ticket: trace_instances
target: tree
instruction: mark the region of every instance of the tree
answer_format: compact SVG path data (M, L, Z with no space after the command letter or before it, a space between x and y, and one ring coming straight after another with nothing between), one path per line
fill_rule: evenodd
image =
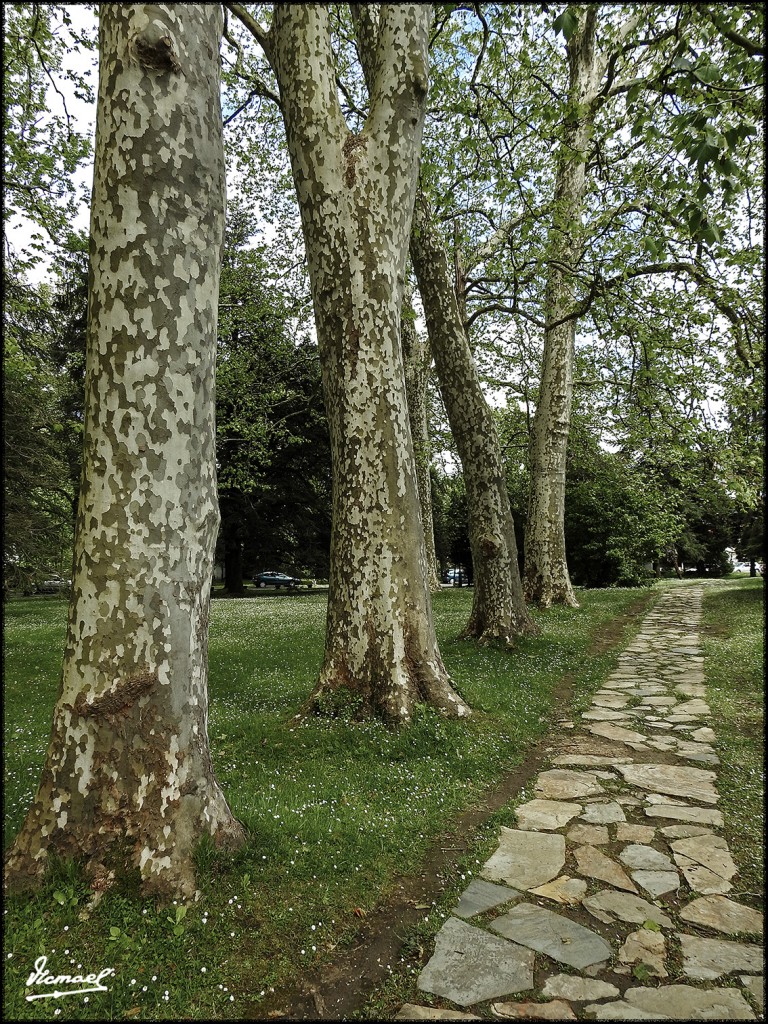
M111 864L138 868L146 888L190 894L195 890L193 855L197 840L208 834L218 843L238 843L243 836L213 775L207 736L207 629L213 552L218 521L215 485L214 368L220 251L224 226L224 169L217 60L223 21L218 6L109 5L101 8L99 93L91 230L84 467L75 543L75 567L62 678L42 780L23 826L6 857L6 880L23 885L41 874L50 854L88 857L90 871L102 877Z
M513 643L516 636L534 632L536 627L526 610L518 565L515 532L493 417L483 395L449 268L445 247L434 225L426 198L418 196L410 247L422 299L441 392L463 468L469 517L469 528L474 580L473 606L463 634L487 642Z
M263 45L276 77L300 211L310 277L332 451L333 475L333 517L326 651L312 701L341 688L355 692L367 708L398 724L410 720L415 702L425 701L451 716L466 716L470 709L452 687L437 646L426 578L426 557L407 407L400 334L405 268L428 83L427 42L431 12L430 5L383 5L373 44L375 69L369 114L359 134L348 130L339 103L326 6L276 4L268 33L240 5L228 5Z

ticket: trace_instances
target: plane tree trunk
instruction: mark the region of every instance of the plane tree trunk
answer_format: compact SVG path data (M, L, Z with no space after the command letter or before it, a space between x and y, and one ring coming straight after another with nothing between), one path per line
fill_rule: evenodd
M431 356L429 345L419 337L415 324L415 315L410 297L405 297L401 319L401 332L409 418L413 443L421 514L426 550L428 586L433 593L441 590L435 548L430 470L431 460L431 448L427 418L427 389Z
M339 107L326 5L277 4L270 31L262 41L276 74L306 246L332 451L333 481L333 517L327 629L324 659L311 704L340 689L352 692L366 708L395 723L408 722L418 701L428 703L450 716L466 716L470 709L452 687L437 646L427 582L427 563L406 395L400 329L405 267L428 82L427 47L431 6L405 4L383 5L375 48L376 69L369 114L360 135L349 131Z
M518 563L514 526L493 417L483 394L452 278L445 246L433 221L426 199L420 194L417 199L410 245L410 250L424 309L440 389L464 473L469 517L469 531L474 573L474 589L472 610L463 634L483 641L512 645L517 636L537 631L525 605Z
M42 874L50 854L86 858L93 873L127 865L139 869L146 888L189 895L195 891L193 848L205 834L222 843L238 843L243 836L213 775L207 733L207 632L214 549L219 519L215 482L214 379L220 251L224 224L224 167L217 58L224 19L217 5L104 4L100 16L100 67L91 233L84 465L76 529L73 583L62 677L41 782L22 828L6 857L6 882L23 886Z
M568 40L569 94L564 137L558 149L553 217L549 233L547 281L545 287L545 335L539 398L533 420L531 440L531 484L525 534L524 588L527 601L544 608L554 605L578 606L568 572L564 534L566 459L572 407L575 352L575 332L573 274L583 251L581 218L586 186L586 158L596 110L596 84L600 73L596 45L597 9L592 5L580 9L578 30Z

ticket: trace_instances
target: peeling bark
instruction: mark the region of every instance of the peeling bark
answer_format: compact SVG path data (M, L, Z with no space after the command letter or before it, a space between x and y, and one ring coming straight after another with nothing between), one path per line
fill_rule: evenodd
M463 635L512 646L516 636L537 631L525 605L518 563L514 527L495 427L491 413L482 391L451 274L444 244L432 220L426 199L420 194L416 201L410 249L424 308L439 385L464 472L469 518L469 530L474 570L473 607Z
M220 253L224 223L224 166L219 95L218 54L223 22L220 6L104 4L100 12L100 71L91 231L84 465L76 529L73 583L62 677L42 780L22 829L6 856L6 883L25 886L43 874L49 853L86 858L97 875L103 862L138 868L146 889L188 895L195 891L193 848L204 834L221 843L238 843L243 836L213 775L207 735L207 631L214 547L219 518L215 484L214 375Z
M422 524L425 542L427 566L427 581L430 591L439 592L441 588L436 559L430 473L431 457L431 447L428 429L426 405L427 401L427 386L431 356L429 345L419 338L415 323L415 316L410 296L405 296L401 319L401 331L408 409L414 452Z
M586 183L585 173L587 150L594 125L596 85L600 66L596 50L596 7L582 8L579 28L568 41L569 99L564 139L558 149L553 219L549 234L547 279L545 290L545 334L540 393L532 425L531 448L531 485L525 536L525 562L524 583L526 600L543 608L558 604L578 608L567 568L564 529L566 458L572 406L575 353L575 319L564 319L573 313L574 298L572 276L582 254L582 214Z
M382 5L370 113L359 136L348 131L339 106L326 5L277 4L269 36L268 51L277 79L307 253L332 451L333 479L333 517L328 615L324 662L311 700L316 704L323 694L345 687L362 697L365 707L396 723L408 722L416 702L425 701L451 716L466 716L470 709L452 687L437 646L426 579L427 565L406 396L400 329L405 267L427 89L427 43L431 12L430 5Z

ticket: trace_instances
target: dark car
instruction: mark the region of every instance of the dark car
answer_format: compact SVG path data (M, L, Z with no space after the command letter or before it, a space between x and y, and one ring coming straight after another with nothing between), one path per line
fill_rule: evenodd
M300 579L278 572L265 571L253 577L253 581L258 587L263 588L269 586L277 588L286 587L290 588L297 587L303 582Z
M36 588L38 593L43 594L51 594L62 593L70 589L71 584L71 580L65 580L58 575L54 575L49 578L39 583Z

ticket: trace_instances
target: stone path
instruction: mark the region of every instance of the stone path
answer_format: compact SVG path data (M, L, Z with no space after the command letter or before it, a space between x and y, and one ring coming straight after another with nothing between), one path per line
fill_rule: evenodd
M763 1017L763 915L729 897L737 870L720 830L724 821L717 807L715 733L706 699L699 634L702 588L693 586L665 590L577 727L565 733L558 750L550 750L552 766L538 775L532 800L517 808L517 829L502 828L498 845L435 938L435 951L419 977L419 989L454 1005L452 1010L405 1004L394 1019L469 1020L487 1018L550 1020L755 1020Z

